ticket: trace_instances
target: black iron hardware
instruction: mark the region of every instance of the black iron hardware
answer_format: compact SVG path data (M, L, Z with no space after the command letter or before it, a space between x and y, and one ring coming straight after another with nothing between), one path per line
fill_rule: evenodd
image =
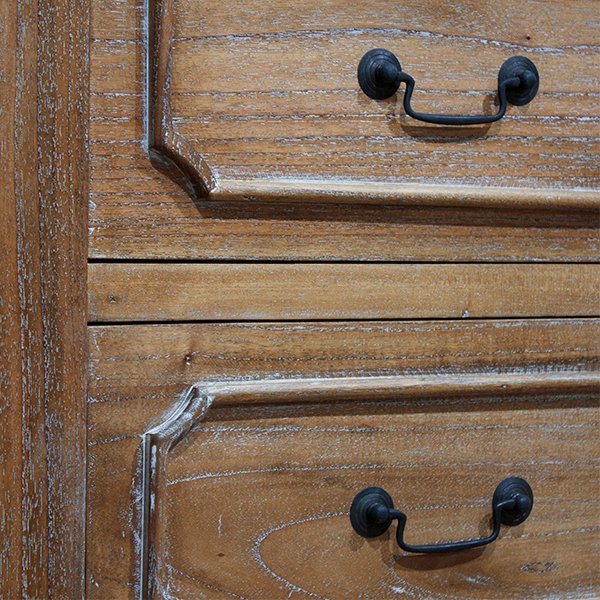
M504 62L498 74L498 89L499 109L495 115L447 115L420 113L412 109L411 99L415 86L415 80L402 70L400 63L393 53L385 49L377 48L369 51L362 57L358 67L358 80L361 88L366 95L374 99L385 99L394 95L403 81L406 85L403 101L405 112L415 119L431 123L447 125L470 125L491 123L500 119L505 115L508 103L519 106L529 103L536 96L539 86L539 74L533 62L524 56L514 56Z
M355 496L350 509L350 518L352 526L359 535L366 538L376 537L386 532L394 519L398 520L396 539L400 548L407 552L418 553L441 553L469 549L489 544L498 538L501 524L512 526L522 523L529 515L533 506L533 493L528 483L523 479L516 477L509 477L501 482L495 490L492 501L493 524L491 533L488 537L444 543L424 545L410 545L403 540L407 517L403 512L394 508L392 498L383 488L372 487L364 489Z

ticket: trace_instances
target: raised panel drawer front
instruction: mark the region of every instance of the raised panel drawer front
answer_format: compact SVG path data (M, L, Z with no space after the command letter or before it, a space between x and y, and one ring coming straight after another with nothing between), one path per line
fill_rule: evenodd
M596 158L598 122L594 82L597 75L597 33L593 24L594 2L480 1L463 0L449 5L433 2L288 2L213 0L149 0L148 136L150 152L175 175L182 175L198 197L293 200L387 202L401 200L423 203L500 204L594 204L598 175ZM499 111L499 70L507 58L519 56L540 76L539 91L528 104L508 104L507 115L496 123L462 126L428 124L409 117L403 106L404 84L387 99L374 100L361 91L356 72L363 54L377 47L391 50L416 82L411 104L420 113L493 115ZM376 68L364 77L377 78Z
M595 261L598 253L598 69L595 1L463 0L458 2L322 1L212 0L93 0L92 23L90 123L91 160L90 253L93 258L279 260L464 261ZM519 55L533 62L540 78L538 94L526 105L508 104L505 117L491 124L460 126L428 124L405 114L405 83L389 99L372 99L362 91L357 74L362 55L379 46L393 52L416 83L410 105L420 113L494 115L498 109L498 76L504 61Z
M597 467L593 464L596 446L589 443L598 413L592 405L569 413L555 395L567 390L592 391L600 382L598 375L579 375L577 381L556 374L542 377L419 378L379 378L227 383L195 386L170 417L143 436L144 479L142 545L142 598L153 592L155 597L284 599L290 596L341 599L361 597L395 598L402 594L419 598L540 598L593 597L600 591L595 548L598 542ZM456 539L480 538L489 534L492 492L503 479L516 475L527 480L536 498L531 516L521 524L502 529L499 539L487 547L436 555L410 554L399 549L391 530L367 540L354 532L347 514L354 496L367 486L386 488L409 517L405 536L411 544L437 544ZM533 392L533 397L515 401L510 410L505 399L497 398L495 408L481 401L482 394L511 394ZM416 412L406 397L424 402ZM480 395L479 405L459 397Z
M305 323L227 323L97 326L90 327L91 369L88 432L88 598L246 598L251 600L382 598L595 598L600 592L597 558L600 511L598 503L598 319L566 319ZM526 479L534 494L533 510L523 523L501 527L498 539L484 547L439 555L409 554L396 545L395 526L368 540L354 531L349 516L353 498L366 487L384 488L408 519L403 539L412 546L486 537L491 531L492 496L498 483L511 476Z

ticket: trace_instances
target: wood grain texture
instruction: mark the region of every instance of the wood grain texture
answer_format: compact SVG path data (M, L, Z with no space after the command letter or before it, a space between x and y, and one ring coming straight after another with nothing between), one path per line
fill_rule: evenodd
M39 2L0 2L0 36L2 51L0 58L0 146L2 181L0 200L3 216L0 235L2 265L0 272L0 597L4 598L82 598L84 575L86 338L86 229L88 180L86 135L87 131L89 3L85 0L39 0Z
M41 331L41 314L39 301L39 252L36 238L30 240L34 251L24 252L21 243L30 231L38 229L37 218L32 222L37 206L35 127L33 145L22 144L30 130L18 126L25 122L28 128L36 118L17 90L20 82L31 89L31 74L35 75L35 65L17 65L16 57L23 47L31 43L31 23L35 24L35 16L31 14L21 15L23 30L17 35L18 9L17 4L1 3L0 8L0 41L3 51L0 55L0 116L0 138L1 172L0 207L4 216L0 224L0 254L2 262L0 270L0 538L0 596L8 598L27 594L44 596L47 592L47 540L43 532L46 526L45 445L43 437L43 377L39 370L39 363L28 365L28 353L40 355ZM21 305L33 298L35 304L26 306L31 322L28 328L23 327ZM34 201L28 206L24 201L24 194L33 196ZM24 541L22 531L31 530L31 539ZM31 502L30 493L36 490L37 502ZM29 444L24 444L24 434L29 437Z
M42 253L42 297L44 304L44 367L46 371L45 394L46 421L45 428L50 476L48 481L49 523L49 576L51 598L83 596L85 582L86 434L87 359L86 308L87 204L89 200L88 129L90 0L44 0L38 4L39 52L41 56L38 90L39 169Z
M598 316L600 309L600 265L434 265L428 264L388 265L184 264L142 264L96 263L89 266L89 319L94 322L226 320L377 319L514 317L569 316Z
M300 2L161 0L141 0L94 0L92 18L90 152L90 258L140 259L144 262L90 263L90 356L86 598L144 598L142 556L151 548L148 575L157 598L392 598L401 594L424 598L472 597L593 598L600 592L592 548L598 544L597 434L600 327L597 264L521 264L598 262L599 236L597 73L593 2L525 2L393 3ZM352 496L365 485L384 485L410 514L410 540L416 543L482 534L488 527L490 494L500 478L511 473L528 477L536 494L535 514L484 552L433 560L402 556L389 538L366 543L352 535L346 515ZM359 93L354 70L362 53L376 44L393 49L417 81L416 107L437 112L491 112L497 69L510 54L527 54L541 69L543 86L536 100L487 130L417 126L404 117L398 101L375 103ZM189 399L193 410L180 412L185 426L156 446L170 419ZM146 320L224 321L187 324L113 324ZM370 393L385 380L396 382L385 398ZM144 473L154 478L145 496ZM162 258L190 262L157 264ZM144 462L143 439L151 442Z
M155 442L155 475L153 488L153 597L174 593L181 598L195 598L205 593L215 597L268 598L307 597L334 598L365 597L392 598L404 593L423 598L594 597L600 587L593 556L583 560L579 552L600 540L598 525L600 510L596 492L598 444L589 444L598 426L598 410L584 399L578 411L547 405L544 410L523 402L518 422L507 412L468 411L468 401L437 417L407 411L393 396L400 379L386 378L375 403L352 402L342 391L356 389L357 381L333 380L328 392L319 393L324 380L261 383L237 385L247 391L245 402L262 401L263 390L278 405L290 394L296 401L317 394L337 404L321 405L318 413L307 416L298 411L245 411L244 416L213 412L221 397L229 393L227 385L198 390L199 396L186 402L189 409L151 434ZM491 493L502 478L516 473L528 479L536 494L535 511L523 526L505 529L495 546L454 556L411 556L400 552L390 534L368 542L353 533L348 521L348 507L359 489L377 484L393 492L398 507L409 513L408 537L433 543L481 536L489 527ZM279 388L279 398L268 392L272 384ZM376 387L374 377L360 380Z
M469 203L469 186L484 187L475 200L479 205L559 204L567 206L598 203L598 195L584 190L597 187L598 172L594 155L598 153L596 111L576 99L597 89L592 2L579 2L576 9L564 13L561 2L512 4L510 18L503 12L504 27L497 28L498 12L494 2L461 2L452 13L431 10L429 3L413 2L398 11L387 2L357 4L308 2L283 4L254 0L241 9L237 3L209 2L207 6L184 0L151 0L149 7L149 148L176 165L198 197L294 200L382 202ZM507 118L492 126L462 128L427 126L398 115L398 97L377 104L358 91L355 68L365 50L391 45L401 50L402 62L433 96L419 93L425 112L462 113L491 112L498 69L507 56L522 53L534 59L541 73L541 94L551 92L556 102L511 108ZM519 21L519 15L546 20L551 29L538 37ZM428 184L418 194L408 183ZM449 194L448 185L468 186ZM573 41L572 28L577 28L580 44ZM444 106L444 89L452 94Z
M327 205L329 199L310 189L303 197L312 203L293 201L294 185L278 186L265 181L261 195L281 196L266 203L241 186L233 192L234 178L220 201L193 202L180 187L152 166L146 153L144 54L144 9L142 0L98 0L94 2L91 77L91 153L90 256L98 258L281 260L463 261L557 261L598 260L598 209L563 211L540 190L524 193L530 203L545 203L545 210L477 209L483 187L471 187L468 194L446 185L444 196L432 199L438 207L398 206L356 206L361 201L352 185L335 199L347 204ZM222 120L228 126L252 127L252 114L269 126L288 128L281 120L285 110L298 110L301 119L330 124L332 117L322 116L334 99L342 114L364 114L372 120L383 119L381 105L363 104L354 89L310 93L206 92L180 95L181 119L191 118L191 125L208 132L213 125L192 124L198 115L213 111L212 123ZM564 117L572 105L591 116L597 103L596 92L586 88L585 92L560 93L547 90L535 99L540 123L556 123L550 138L531 138L524 150L544 154L548 173L558 168L556 163L581 153L584 161L596 162L592 142L595 123L581 118L573 135L564 135L572 121ZM418 144L426 158L421 165L433 169L440 151L473 152L473 161L484 160L485 168L505 175L516 172L505 160L517 160L523 148L526 128L502 140L502 152L485 154L487 136L456 139L437 133L435 139L401 136L371 139L371 158L382 152L394 165L390 172L418 159L403 147L384 154L386 143ZM271 27L271 21L256 22L254 3L236 8L244 17L249 37L243 37L229 4L211 5L200 21L188 18L201 7L176 0L176 9L190 14L176 24L197 36L206 26L216 31L231 26L240 37L240 49L255 39L253 27ZM588 11L587 2L565 8L554 22L537 4L532 13L560 36L568 28L577 30L582 46L596 43L585 37L588 27L572 27ZM315 5L265 3L269 11L289 11L288 18L274 22L290 26L296 18L303 29L315 18ZM353 169L364 169L360 139L335 137L326 151L340 157L351 152ZM456 101L456 108L478 109L471 103L489 93L467 95L442 88L436 92L440 109ZM460 17L457 11L445 24L464 32L460 19L468 19L473 32L483 27L474 16L497 8L479 3ZM338 2L333 11L321 6L320 28L329 27L336 14L347 24L349 11L361 9ZM302 138L294 141L296 159L323 166L335 163L318 157ZM220 138L210 143L223 145L223 157L244 144L243 156L251 156L250 141ZM393 7L385 2L378 8L398 26L399 14L406 22L413 7ZM537 28L523 44L551 48L552 35ZM427 188L417 183L403 203L416 205L428 202ZM482 89L493 89L496 65L492 59L481 81ZM451 196L472 208L451 209L445 206ZM210 64L204 62L188 76L196 81ZM574 50L547 50L557 60ZM261 137L256 143L271 144L276 157L278 142ZM508 30L512 23L495 15L494 20ZM439 55L432 66L439 70L446 64ZM524 7L514 5L509 15L520 15ZM521 21L515 16L517 32L531 17ZM562 158L550 159L554 146ZM214 42L223 45L222 30ZM408 36L407 45L421 39ZM568 171L579 169L575 160ZM415 14L429 6L423 2ZM237 112L236 101L245 112ZM476 181L485 183L479 173ZM394 201L388 193L385 202Z
M390 420L419 428L422 436L430 426L431 438L447 448L446 456L458 456L460 445L451 450L457 430L443 430L446 414L478 435L475 454L486 450L503 423L513 432L508 438L524 443L530 453L545 450L544 457L563 453L564 466L528 465L527 475L538 470L539 481L567 481L589 468L587 458L571 463L572 453L593 451L589 426L569 428L564 424L587 421L597 400L577 389L542 388L544 377L555 378L562 373L572 381L598 369L599 319L540 320L488 321L320 323L275 323L107 326L90 327L91 364L89 426L88 596L98 598L131 597L135 591L140 519L138 496L132 492L140 483L140 435L164 421L184 390L197 381L220 382L233 379L250 381L310 378L401 376L408 382L457 383L473 377L498 378L506 384L529 377L542 387L518 399L518 386L505 388L501 397L489 389L485 398L472 389L468 397L453 395L448 387L436 395L431 386L422 398L398 398L392 403L361 405L358 398L334 408L325 399L311 406L297 396L285 405L276 405L270 397L264 405L247 407L217 403L208 414L211 425L246 420L244 427L273 430L273 443L263 437L275 461L285 462L286 451L277 450L285 434L279 430L282 418L293 430L298 418L327 424L331 414L343 415L349 430L356 419L372 420L371 427L385 429ZM490 466L456 468L475 486L479 476L493 488L491 471L500 472ZM481 488L477 515L468 512L454 522L458 528L477 525L486 512L481 503L489 495ZM210 452L217 473L228 468L229 442ZM518 428L530 418L547 429L540 446L532 447L531 430ZM567 555L555 555L567 575L568 587L578 575L568 552L576 552L570 544ZM370 461L384 460L379 444L363 443L355 447ZM552 451L546 442L558 425L565 434L581 435L589 442L558 438ZM316 453L338 456L325 439L314 439ZM244 457L248 469L266 459L261 450ZM343 487L350 498L358 472L353 470ZM262 518L250 500L245 512L253 523ZM439 480L439 494L446 489L448 480L432 470L432 481ZM434 536L433 521L416 534L429 539ZM336 522L325 536L331 541L343 533ZM404 472L419 490L418 474L407 466ZM546 502L555 497L546 484L538 483ZM264 473L263 484L278 486L275 474ZM188 597L198 596L198 584L190 580L188 591ZM584 531L572 538L584 547L589 542ZM171 539L188 539L180 529L172 530ZM239 431L240 449L252 446L252 436L243 441ZM348 497L335 495L342 511ZM172 573L174 589L185 583ZM341 440L335 430L328 434L329 441ZM431 446L424 445L424 456L435 454ZM340 441L343 454L350 456L350 448ZM195 448L194 436L182 448ZM550 581L554 591L562 589L554 578ZM235 554L245 567L249 557ZM209 596L219 597L217 590L204 590ZM171 510L185 510L178 500ZM207 465L208 456L193 464ZM243 535L237 548L246 548ZM247 590L245 597L261 597ZM499 469L508 472L512 461ZM295 441L287 437L293 453ZM265 511L264 518L270 519L272 512ZM461 532L453 526L447 533ZM405 438L396 435L398 445ZM580 489L589 490L590 481ZM324 475L312 472L321 481ZM390 471L390 481L398 476Z

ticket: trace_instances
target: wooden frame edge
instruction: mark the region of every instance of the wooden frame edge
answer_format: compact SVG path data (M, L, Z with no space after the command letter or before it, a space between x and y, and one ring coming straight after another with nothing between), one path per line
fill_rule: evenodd
M10 457L10 467L0 469L0 515L11 528L2 531L0 597L14 598L83 598L85 592L87 337L87 262L89 49L91 0L39 0L35 2L5 2L2 11L3 83L0 95L2 164L3 180L0 201L3 211L3 237L0 315L0 386L2 457ZM6 314L12 325L4 328Z

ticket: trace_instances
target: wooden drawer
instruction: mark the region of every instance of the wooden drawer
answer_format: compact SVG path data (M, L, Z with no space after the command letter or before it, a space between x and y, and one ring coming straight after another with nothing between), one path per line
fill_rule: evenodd
M142 537L147 560L145 575L156 597L285 599L289 597L350 598L516 598L595 597L600 590L597 562L599 511L596 460L597 408L591 396L566 394L557 381L535 382L532 396L528 379L481 378L482 390L468 380L450 382L442 392L432 380L407 382L401 378L379 378L290 381L198 386L184 402L179 416L165 422L146 437L148 519ZM532 515L519 526L503 528L500 538L488 547L441 555L410 554L399 550L391 529L379 537L366 540L353 531L347 513L353 498L363 488L377 486L390 491L397 507L408 514L405 539L414 544L476 538L489 535L492 492L504 478L518 474L535 490ZM580 377L575 387L585 387L585 377ZM506 397L493 396L504 386Z
M91 69L91 183L90 256L97 258L155 258L415 261L572 261L597 259L598 173L597 119L593 89L596 81L594 2L582 1L565 7L563 2L461 2L441 8L434 3L347 2L219 2L199 3L189 0L150 0L147 14L141 0L94 0ZM511 55L523 55L535 61L541 77L540 92L528 106L510 106L506 118L489 126L451 127L425 124L405 116L401 92L387 101L375 101L362 94L355 73L362 54L379 45L394 51L417 82L414 103L420 111L493 114L499 66Z
M90 328L91 372L88 423L88 594L90 598L136 598L147 584L155 597L212 598L235 596L260 600L316 595L323 598L392 597L401 593L442 598L451 584L454 597L593 597L600 591L593 553L598 541L597 473L598 351L599 320L588 319L227 324L95 326ZM439 557L407 556L397 548L390 535L367 542L352 532L347 511L354 495L365 486L384 486L408 514L407 539L414 543L480 536L489 530L490 501L495 485L508 474L526 477L535 492L535 509L524 524L503 530L499 540L484 550Z
M377 202L395 201L481 203L542 203L551 197L567 204L593 198L583 190L597 187L596 145L589 127L597 127L596 100L587 94L596 72L596 32L590 18L594 11L594 2L579 2L566 9L563 2L455 2L451 8L428 2L327 2L253 2L215 1L200 5L192 0L159 0L151 3L150 20L158 34L150 37L151 65L156 87L151 87L152 145L186 169L193 183L201 179L207 195L226 198L247 195L250 202L261 198ZM493 114L498 72L505 58L521 54L533 60L541 76L539 96L523 107L511 106L507 117L491 126L440 127L407 118L401 106L402 92L378 103L361 92L357 82L357 68L364 53L374 48L391 49L417 83L414 102L418 111L433 113ZM469 191L452 189L456 186L468 186Z

